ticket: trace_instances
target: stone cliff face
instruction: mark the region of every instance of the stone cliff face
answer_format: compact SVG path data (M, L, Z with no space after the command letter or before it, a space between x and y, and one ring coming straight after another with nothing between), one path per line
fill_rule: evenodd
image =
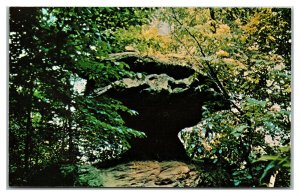
M184 148L177 135L183 128L192 126L196 124L201 120L202 108L204 102L215 98L212 94L207 91L199 89L199 86L205 82L205 77L197 75L194 69L186 65L180 65L172 64L155 60L148 57L143 58L136 55L126 55L122 57L113 56L113 58L126 62L136 74L131 78L125 78L101 89L95 89L94 92L100 94L104 93L115 99L122 101L124 105L138 112L138 116L130 116L126 114L122 114L127 126L142 131L146 133L147 138L143 139L133 139L131 142L132 147L123 157L128 160L187 160L188 158Z

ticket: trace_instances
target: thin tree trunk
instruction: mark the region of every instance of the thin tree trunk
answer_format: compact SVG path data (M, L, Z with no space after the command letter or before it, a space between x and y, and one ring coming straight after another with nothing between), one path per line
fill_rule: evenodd
M33 89L33 82L31 82L29 86L30 89L29 98L28 102L29 101L27 109L26 118L26 125L25 130L26 128L25 145L24 153L25 161L24 166L25 174L27 174L29 173L30 163L30 156L32 149L32 121L31 117L32 109Z
M72 122L71 119L68 119L68 123L67 128L69 130L67 130L69 137L68 136L69 140L68 142L69 148L69 155L70 161L71 163L75 163L74 147L74 135L73 130L71 126L72 126Z
M236 103L236 101L231 100L231 99L230 95L228 91L219 79L218 75L217 74L211 65L208 61L204 61L209 71L209 74L212 78L214 82L225 99L226 100L232 105L232 107L236 108L240 114L240 116L244 116L244 113L241 109ZM250 160L251 147L252 141L252 137L251 122L248 118L244 117L247 124L248 124L249 128L248 141L243 141L242 144L243 150L245 154L245 161L246 161L250 171L250 175L252 176L253 185L255 183L254 181L252 168L252 164ZM194 41L195 41L202 56L202 57L206 57L206 55L199 41L193 33L189 31L177 17L175 12L172 8L173 13L173 17L177 23L181 25ZM214 11L211 7L209 10L210 11L210 15L212 20L215 21L215 15ZM213 22L212 25L213 29L212 30L214 34L215 32L215 25ZM233 113L236 117L238 115L233 112Z
M72 95L70 90L69 93L70 97L68 98L69 100L67 102L67 109L68 115L66 117L66 132L68 135L68 140L69 149L68 151L70 164L71 162L72 164L76 162L75 148L74 143L74 130L72 128L72 113L71 109L72 103ZM70 83L67 84L70 85Z
M276 169L275 173L270 176L270 179L268 184L267 187L273 188L275 184L276 178L277 175L279 171L277 170Z

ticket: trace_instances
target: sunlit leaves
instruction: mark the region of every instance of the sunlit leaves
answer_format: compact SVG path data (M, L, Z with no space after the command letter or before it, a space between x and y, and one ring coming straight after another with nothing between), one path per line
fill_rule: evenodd
M262 174L261 182L275 168L288 168L290 157L284 155L278 148L290 144L291 121L291 10L283 8L105 8L47 8L13 8L10 29L10 131L12 162L11 167L15 173L18 164L24 166L24 148L30 149L30 157L40 157L27 162L34 166L41 166L53 161L65 161L64 154L68 151L67 142L74 142L87 149L90 160L106 160L116 157L129 148L128 139L134 137L146 137L143 133L126 127L119 112L126 112L132 115L138 115L137 111L130 110L117 101L103 97L94 97L90 91L85 93L90 95L86 97L75 93L70 81L74 74L96 84L97 87L102 87L122 78L132 75L127 64L122 62L107 60L111 53L127 51L156 57L162 60L181 62L191 65L202 74L209 77L211 84L222 86L223 92L218 88L205 88L206 83L198 88L203 91L210 91L221 97L218 104L208 103L203 108L202 130L192 130L188 144L188 154L196 158L208 158L214 164L223 164L232 169L233 186L249 185ZM26 127L33 132L32 140L26 139ZM249 161L256 160L263 162L251 169ZM90 177L83 176L81 180L89 185ZM148 24L151 13L155 13L155 17L151 18L152 23ZM216 108L224 108L218 112ZM229 95L224 97L224 91ZM92 181L90 186L96 185Z

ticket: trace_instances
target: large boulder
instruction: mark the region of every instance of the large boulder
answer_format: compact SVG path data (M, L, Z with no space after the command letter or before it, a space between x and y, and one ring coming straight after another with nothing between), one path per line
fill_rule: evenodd
M123 57L119 55L111 56L111 59L126 62L135 74L130 78L124 78L109 85L98 89L94 89L94 93L99 95L104 94L123 102L123 104L139 113L137 116L131 116L127 114L121 114L127 126L142 131L146 133L147 138L143 139L132 139L130 142L132 147L123 157L130 160L185 160L189 159L184 148L177 135L179 131L186 127L192 126L198 123L201 119L203 103L217 98L207 89L198 88L205 83L207 78L199 74L192 66L160 61L149 57L140 57L132 53L126 53Z

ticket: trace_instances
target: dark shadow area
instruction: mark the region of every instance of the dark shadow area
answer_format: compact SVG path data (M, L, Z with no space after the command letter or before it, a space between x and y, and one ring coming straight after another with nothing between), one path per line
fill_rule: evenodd
M148 138L143 139L132 139L130 143L132 147L123 157L127 160L156 160L160 161L167 160L180 160L184 161L189 159L182 144L177 135L183 128L192 126L196 124L201 120L202 108L203 103L211 98L213 96L201 93L196 93L191 90L178 94L168 94L168 92L163 92L152 94L141 90L141 88L133 88L122 91L113 90L109 92L109 95L114 98L123 102L129 108L137 111L140 114L136 116L131 116L127 114L122 114L127 126L145 132Z

